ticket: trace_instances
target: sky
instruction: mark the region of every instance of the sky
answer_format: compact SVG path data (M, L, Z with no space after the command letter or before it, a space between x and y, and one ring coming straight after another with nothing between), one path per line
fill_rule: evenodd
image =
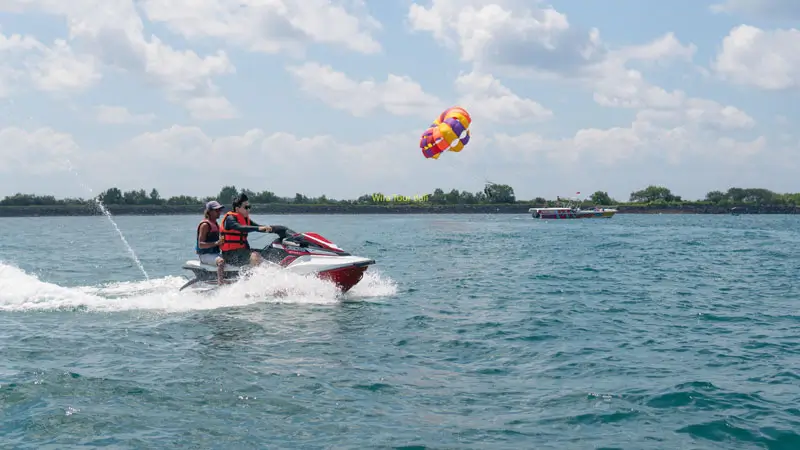
M512 185L518 198L569 196L604 190L620 202L650 184L665 186L686 199L702 199L708 191L757 186L779 192L799 192L800 46L800 3L796 0L641 1L433 0L0 0L0 197L18 192L88 198L108 188L157 190L163 195L214 195L225 185L279 194L353 198L372 192L410 196L433 192L434 188L480 191L487 181ZM420 135L442 111L461 105L472 115L471 140L461 153L447 152L437 160L424 158L419 147Z

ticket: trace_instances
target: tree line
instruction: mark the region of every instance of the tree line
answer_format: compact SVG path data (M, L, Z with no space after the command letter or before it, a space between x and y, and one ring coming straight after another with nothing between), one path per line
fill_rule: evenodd
M539 206L556 206L562 204L564 199L558 198L554 200L537 197L531 200L518 200L512 187L505 184L487 183L483 190L475 192L453 189L447 192L440 188L435 189L432 193L407 196L388 194L377 192L362 195L355 199L333 199L326 196L312 197L297 193L292 197L280 196L269 190L257 192L246 188L238 189L235 185L224 186L216 196L200 197L185 195L163 198L157 189L153 188L148 192L143 189L126 191L113 187L102 192L95 198L57 198L52 195L17 194L0 199L0 206L32 206L83 205L99 200L107 205L199 205L213 199L229 206L233 197L245 192L251 204L355 205L397 203L420 203L438 205L471 204L508 204L521 203ZM724 192L716 190L707 193L703 200L686 201L666 187L651 185L643 189L632 192L626 202L615 200L604 191L597 191L580 203L602 206L629 205L662 205L705 204L721 206L732 205L800 205L800 193L778 193L762 188L731 188Z

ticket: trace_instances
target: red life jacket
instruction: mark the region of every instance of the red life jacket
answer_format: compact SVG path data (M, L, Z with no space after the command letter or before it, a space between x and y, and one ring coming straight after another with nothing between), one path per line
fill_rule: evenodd
M220 229L220 233L224 239L224 243L220 247L220 251L225 252L245 248L249 248L247 237L248 233L235 230L229 230L225 228L225 221L229 215L234 216L239 224L244 225L250 225L250 221L249 216L246 220L242 215L232 211L229 211L222 217Z
M210 248L200 248L199 243L199 229L204 223L208 223L210 228L206 236L206 242L215 242L219 240L219 227L217 223L205 217L198 225L196 232L196 254L215 254L219 252L219 248L215 246Z

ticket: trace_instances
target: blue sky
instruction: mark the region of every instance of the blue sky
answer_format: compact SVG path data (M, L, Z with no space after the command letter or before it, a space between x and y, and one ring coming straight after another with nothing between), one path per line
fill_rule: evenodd
M796 191L800 70L800 31L792 28L800 17L800 7L787 0L676 1L669 3L617 0L600 2L497 0L360 1L286 0L273 2L204 0L109 0L100 7L94 1L0 0L0 195L27 192L65 196L88 196L78 180L98 192L109 187L157 189L164 195L213 195L226 183L291 196L296 192L348 199L369 192L418 196L435 188L480 190L487 179L512 185L521 199L606 191L620 201L649 184L665 185L686 198L702 198L708 190L760 186L781 192ZM419 135L445 107L463 105L473 115L472 140L463 152L427 161L418 149ZM78 178L66 168L67 161L78 170Z

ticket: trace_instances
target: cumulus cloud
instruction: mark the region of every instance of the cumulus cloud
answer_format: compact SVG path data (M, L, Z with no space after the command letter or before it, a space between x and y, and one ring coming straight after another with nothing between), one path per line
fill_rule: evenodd
M383 82L370 80L358 81L351 79L347 74L334 70L332 66L311 62L298 66L291 66L286 68L299 84L300 89L330 106L337 109L346 111L358 117L362 117L380 110L399 116L410 115L430 118L432 112L442 108L445 103L440 99L424 92L421 85L406 76L389 74Z
M736 84L749 85L768 90L779 90L800 87L800 55L796 50L800 43L800 30L796 29L766 31L750 25L741 25L732 29L723 40L721 49L712 64L713 70L722 78Z
M723 2L710 5L710 10L716 13L736 13L744 15L752 15L769 18L780 19L789 19L800 20L800 3L795 0L726 0Z
M53 49L47 51L44 58L29 66L34 81L40 89L63 89L84 87L98 80L101 68L110 68L136 75L147 83L159 86L165 91L169 100L187 106L194 118L215 117L220 115L198 109L209 103L197 102L196 98L213 98L212 104L228 112L222 117L233 117L233 106L219 93L219 89L212 81L215 76L235 73L235 69L225 52L221 51L203 57L191 50L177 50L166 44L156 36L146 37L142 20L132 0L109 0L103 2L103 7L98 7L96 2L89 0L77 0L66 2L51 0L1 0L0 11L15 13L40 12L64 18L69 31L69 41L59 40Z
M347 2L349 7L326 0L285 0L278 2L266 2L259 0L226 1L222 0L141 0L141 5L149 20L165 24L170 30L191 40L206 38L217 38L252 51L271 53L286 52L293 55L302 55L307 44L318 43L342 46L356 52L370 54L380 51L382 46L371 34L381 28L380 22L367 13L363 0Z
M99 123L108 124L145 124L154 120L156 116L152 113L142 114L134 114L125 107L121 106L115 106L102 105L95 107L96 118Z
M346 111L358 117L364 117L379 110L400 116L415 116L429 120L447 107L458 104L474 112L474 117L496 122L503 121L515 122L546 119L552 116L553 112L532 99L522 98L515 94L492 75L475 72L459 75L455 82L455 87L459 97L449 102L424 91L421 85L407 76L389 74L385 81L362 80L357 81L327 65L309 62L299 66L291 66L287 68L297 81L302 90L332 107Z
M466 107L473 117L495 122L515 122L540 121L552 118L555 113L534 100L527 98L523 98L513 92L492 75L475 72L461 74L455 81L456 89L460 96L458 103Z
M580 30L570 26L566 16L550 7L545 8L531 7L529 2L522 0L432 0L428 8L415 3L410 6L408 17L411 30L430 32L439 43L458 50L463 61L474 63L477 68L485 71L502 70L508 73L532 73L544 76L580 73L584 68L602 60L606 52L601 42L598 29Z
M43 176L63 171L68 169L69 160L78 156L80 151L79 146L70 134L57 131L47 127L31 131L15 127L0 129L0 173L5 174L3 184L8 192L14 189L13 185L17 180L17 176L24 174L28 176ZM52 192L57 192L54 186Z
M669 32L644 44L612 49L601 41L599 31L595 29L581 29L570 24L566 15L552 8L515 0L432 0L428 8L414 3L409 7L409 24L412 30L430 32L439 44L459 50L462 60L471 62L484 73L503 73L516 77L537 77L574 83L593 92L593 99L601 106L618 108L684 110L673 112L674 116L693 117L698 120L726 127L738 123L746 127L752 126L753 119L733 106L724 106L710 100L690 98L681 90L668 90L648 82L642 72L628 67L632 63L661 68L676 62L691 63L697 49L696 45L681 43L674 33ZM522 103L513 101L505 94L501 96L505 111L520 111ZM527 109L526 116L543 117L549 114L536 107L537 112ZM737 116L741 118L719 117L722 113Z
M175 126L139 135L113 148L78 147L70 135L47 129L29 131L13 128L0 131L0 147L11 162L6 171L43 173L64 170L61 161L68 157L85 179L100 190L114 185L124 189L157 187L164 195L190 194L211 195L222 185L231 183L257 190L268 189L289 197L296 192L342 198L352 198L375 191L412 195L430 192L437 187L479 190L487 178L511 183L523 199L539 195L562 195L564 172L582 186L601 186L617 196L636 188L648 176L672 184L679 181L689 194L700 195L713 188L714 180L735 184L739 183L741 167L764 162L767 143L764 137L741 140L723 137L704 127L688 125L671 126L664 118L641 113L629 126L604 129L583 129L566 138L549 138L531 132L514 135L501 133L478 136L463 152L446 154L438 160L427 160L417 151L402 151L397 149L416 148L419 130L411 130L366 140L343 141L328 135L302 137L287 133L252 129L239 135L211 136L198 127ZM246 161L241 165L219 165L209 169L208 161ZM48 179L42 181L48 192L64 192L64 185L47 187ZM12 188L7 179L0 181L0 189L7 191ZM49 161L49 165L39 165L41 157ZM696 174L696 180L686 175Z
M82 91L92 86L102 78L96 59L89 55L76 55L75 50L65 41L57 38L50 47L32 36L17 34L5 35L0 28L0 97L9 97L12 92L29 87L56 94L71 91Z

